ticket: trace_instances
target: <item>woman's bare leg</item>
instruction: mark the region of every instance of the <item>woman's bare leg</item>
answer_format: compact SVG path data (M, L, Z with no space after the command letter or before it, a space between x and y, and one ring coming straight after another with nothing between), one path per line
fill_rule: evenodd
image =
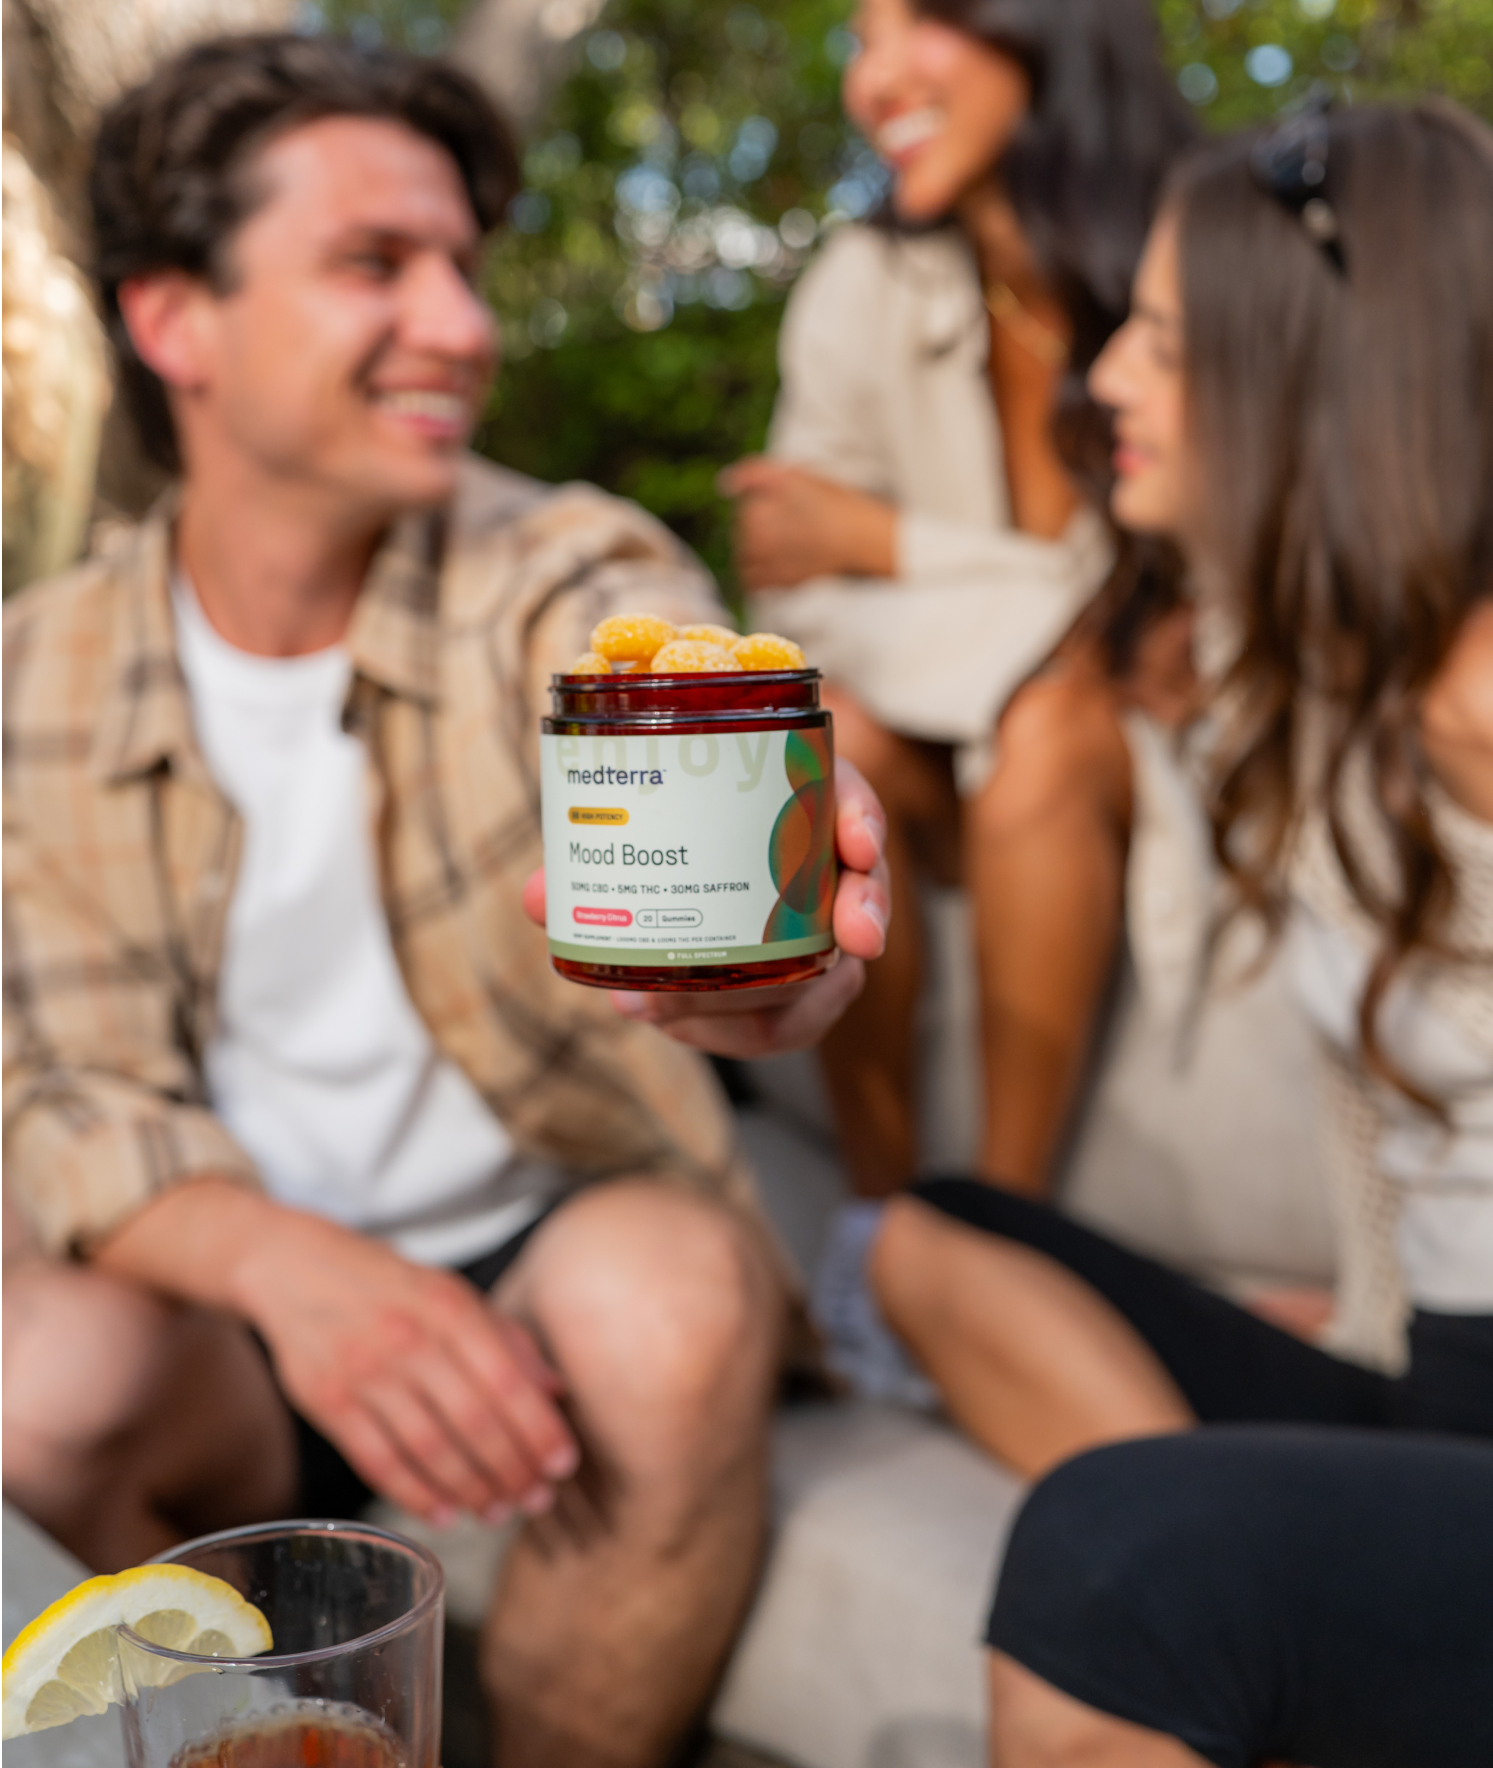
M836 1119L842 1153L854 1192L863 1198L888 1195L911 1180L916 1162L915 1018L924 972L924 944L915 895L920 871L957 875L958 812L948 751L886 731L846 694L831 688L825 697L835 716L836 751L859 766L879 795L888 817L887 856L894 908L884 956L867 966L866 988L821 1045L823 1069Z
M891 1201L871 1259L871 1284L886 1318L938 1387L956 1421L988 1452L1025 1477L1035 1478L1082 1450L1110 1441L1185 1429L1195 1419L1164 1367L1125 1319L1082 1281L1042 1254L953 1221L914 1197Z
M1207 1768L1203 1759L1175 1738L1101 1712L1065 1694L1001 1652L990 1654L991 1768Z
M1096 663L1071 659L1028 684L1012 699L1000 723L998 765L987 786L965 807L965 871L974 909L981 1010L985 1125L979 1167L992 1181L1029 1194L1042 1195L1088 1050L1120 938L1131 813L1131 770L1117 690Z

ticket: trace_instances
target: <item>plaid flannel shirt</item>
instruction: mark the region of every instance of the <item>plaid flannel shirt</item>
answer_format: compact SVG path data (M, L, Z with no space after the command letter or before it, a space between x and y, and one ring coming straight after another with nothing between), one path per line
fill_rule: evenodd
M649 1028L622 1021L602 994L559 979L521 905L522 883L541 859L537 742L551 672L579 651L596 619L627 606L695 620L718 612L710 584L683 547L641 510L582 485L553 490L471 460L448 510L399 522L375 558L347 638L355 669L344 721L367 745L370 814L383 897L403 978L439 1049L466 1073L522 1151L558 1163L582 1179L641 1173L690 1185L750 1212L756 1204L724 1101L706 1062ZM225 924L243 834L239 817L210 776L194 735L189 695L177 659L170 592L170 501L103 556L16 598L5 617L5 1184L45 1249L79 1256L169 1185L208 1172L257 1183L252 1164L211 1111L201 1062L213 1031Z

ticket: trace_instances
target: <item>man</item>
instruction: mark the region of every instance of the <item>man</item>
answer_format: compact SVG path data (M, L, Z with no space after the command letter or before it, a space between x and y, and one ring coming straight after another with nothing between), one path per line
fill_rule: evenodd
M17 600L6 622L7 1197L19 1224L6 1290L5 1482L10 1496L96 1567L131 1563L184 1534L376 1491L429 1517L527 1518L495 1596L483 1653L503 1764L646 1764L664 1759L709 1694L748 1599L763 1540L765 1428L787 1290L709 1073L684 1043L745 1053L814 1038L857 988L855 956L804 989L685 1005L592 993L556 978L523 907L539 857L535 757L546 683L602 614L632 605L699 617L710 589L680 547L642 513L582 486L550 492L464 455L495 364L493 323L474 290L480 248L516 185L507 138L473 85L438 65L287 36L227 40L188 52L118 104L101 129L93 187L102 299L144 444L181 477L173 498L104 557ZM843 783L836 932L846 953L875 956L887 913L877 806L856 782Z

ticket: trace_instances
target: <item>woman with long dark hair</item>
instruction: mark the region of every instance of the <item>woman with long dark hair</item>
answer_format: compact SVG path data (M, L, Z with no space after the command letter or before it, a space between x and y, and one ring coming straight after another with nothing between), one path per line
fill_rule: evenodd
M863 995L825 1044L825 1066L846 1163L857 1192L877 1197L905 1183L915 1169L914 1016L925 963L914 888L920 876L968 883L976 918L986 1124L980 1165L1001 1182L1043 1188L1118 941L1132 782L1122 712L1134 701L1174 720L1186 710L1186 628L1154 625L1176 594L1174 579L1136 559L1122 561L1124 617L1080 639L1069 631L1115 567L1115 541L1100 512L1108 472L1106 420L1085 391L1085 373L1123 315L1131 276L1165 171L1195 130L1160 57L1147 0L862 0L855 24L862 47L844 75L845 106L890 173L886 211L868 223L839 226L793 295L782 334L782 387L767 456L739 463L724 478L739 500L738 564L758 621L797 637L830 678L839 747L870 776L890 814L890 858L902 908ZM1010 830L1056 799L1083 809L1014 857ZM1047 664L1040 690L1011 707L1013 693Z
M1322 1768L1479 1768L1493 1759L1493 132L1447 104L1295 117L1264 137L1209 149L1173 181L1137 276L1132 317L1098 360L1090 385L1116 415L1114 515L1131 529L1172 538L1186 555L1217 661L1213 815L1218 852L1238 894L1276 924L1298 998L1319 1036L1344 1259L1340 1306L1376 1322L1394 1364L1383 1372L1329 1354L1038 1206L969 1180L935 1181L892 1206L874 1267L882 1302L978 1441L1041 1483L1016 1523L992 1615L994 1752L1001 1768L1290 1761Z

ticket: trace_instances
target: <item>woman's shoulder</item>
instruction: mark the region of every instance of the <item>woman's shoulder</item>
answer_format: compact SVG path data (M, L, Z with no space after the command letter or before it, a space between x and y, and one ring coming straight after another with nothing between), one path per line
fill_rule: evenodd
M1493 599L1493 595L1477 603L1464 621L1451 650L1427 692L1422 719L1422 734L1428 760L1440 784L1455 803L1481 822L1493 825Z
M830 231L795 284L792 303L799 307L819 301L860 304L883 282L888 273L892 238L884 229L865 223L843 223Z
M830 232L794 288L793 306L830 308L842 323L848 312L881 308L898 292L909 292L920 298L975 281L966 244L953 226L913 234L871 223L844 222Z

